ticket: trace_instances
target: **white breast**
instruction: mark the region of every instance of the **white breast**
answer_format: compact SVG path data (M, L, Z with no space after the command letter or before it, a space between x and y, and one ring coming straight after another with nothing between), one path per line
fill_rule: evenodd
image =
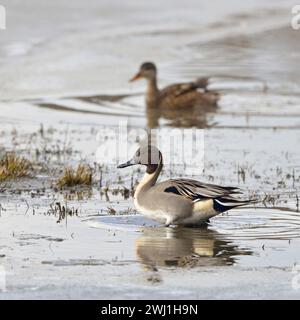
M157 222L165 224L168 219L168 215L167 213L162 211L163 210L150 210L140 205L137 200L135 196L134 199L134 203L135 207L137 210L138 211L145 216L150 219L157 221Z

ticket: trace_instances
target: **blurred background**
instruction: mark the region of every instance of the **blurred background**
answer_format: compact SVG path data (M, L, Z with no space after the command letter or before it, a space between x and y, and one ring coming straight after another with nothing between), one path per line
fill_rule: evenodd
M292 71L290 60L298 58L298 36L289 28L289 37L282 37L279 41L277 32L261 35L254 38L250 35L267 30L274 30L282 26L290 27L291 11L294 1L284 0L258 0L243 2L236 0L223 1L219 0L206 1L190 0L184 4L178 0L152 1L127 0L123 1L94 0L80 1L55 0L50 2L42 0L2 0L1 4L5 6L7 11L7 29L0 33L0 55L1 77L0 81L1 99L15 100L46 97L58 97L111 92L128 92L129 88L127 81L140 63L146 60L153 60L158 64L162 81L168 82L175 79L189 79L194 76L208 75L237 74L241 76L255 76L257 72L263 77L272 74L284 76L281 71ZM208 43L215 46L208 48Z

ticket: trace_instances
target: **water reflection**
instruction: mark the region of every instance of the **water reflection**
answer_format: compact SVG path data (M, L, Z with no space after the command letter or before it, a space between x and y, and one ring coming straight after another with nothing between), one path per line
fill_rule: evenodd
M199 266L221 266L235 264L236 256L243 255L252 255L252 251L240 248L224 238L220 233L206 228L195 229L187 228L158 228L156 229L151 228L143 230L144 235L136 240L136 253L138 258L144 265L153 267L158 266L196 267Z
M193 108L178 109L148 108L146 109L147 123L148 128L155 128L159 126L159 120L163 119L167 121L169 126L176 127L180 127L187 128L191 127L202 128L207 128L212 126L215 124L209 119L209 115L216 112L217 108L210 106L196 106Z

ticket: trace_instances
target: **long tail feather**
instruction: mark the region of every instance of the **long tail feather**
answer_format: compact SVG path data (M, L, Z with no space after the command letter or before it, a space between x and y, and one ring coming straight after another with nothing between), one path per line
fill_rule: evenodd
M219 212L224 212L234 208L247 205L252 203L256 203L259 201L256 199L246 200L231 198L219 197L221 198L215 198L214 201L214 209Z

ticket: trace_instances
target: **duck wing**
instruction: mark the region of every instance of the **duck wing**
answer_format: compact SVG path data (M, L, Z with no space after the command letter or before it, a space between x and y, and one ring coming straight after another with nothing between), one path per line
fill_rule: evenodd
M185 197L193 201L203 199L213 199L219 197L226 196L230 196L231 194L235 194L240 193L239 189L234 187L225 187L213 184L203 183L195 180L189 179L170 179L164 191L167 192L171 192Z
M219 212L223 212L239 206L248 205L246 204L257 202L257 200L247 200L239 199L232 196L235 194L241 193L239 189L235 187L225 187L213 184L209 184L190 179L172 179L167 181L157 185L157 186L161 185L160 187L164 192L171 193L187 198L194 202L204 201L209 199L213 200L213 206L215 210Z
M160 95L162 99L171 96L177 97L184 94L194 91L198 89L202 89L206 90L207 88L208 82L208 78L200 78L193 82L176 84L170 85L160 91Z

